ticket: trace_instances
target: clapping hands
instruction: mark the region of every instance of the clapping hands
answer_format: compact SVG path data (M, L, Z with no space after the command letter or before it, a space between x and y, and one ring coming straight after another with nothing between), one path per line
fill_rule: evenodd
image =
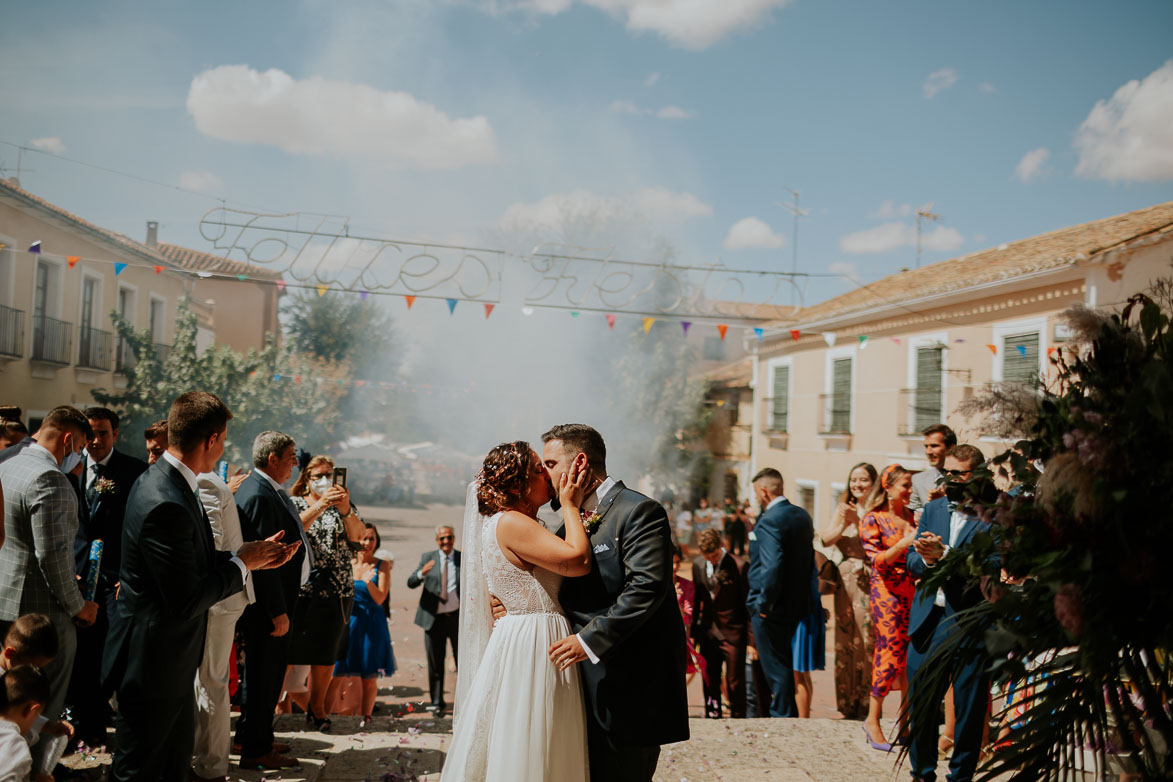
M289 544L283 544L279 542L284 534L283 530L263 540L244 543L237 551L236 555L245 565L247 569L252 570L271 569L279 567L288 562L296 552L300 545L300 541Z

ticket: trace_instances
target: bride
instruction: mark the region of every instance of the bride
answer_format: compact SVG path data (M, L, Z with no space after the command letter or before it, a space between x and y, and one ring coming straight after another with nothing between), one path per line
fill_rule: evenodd
M470 485L465 524L462 582L459 675L456 694L453 737L442 772L444 782L507 780L511 782L585 782L589 777L583 698L577 666L559 671L548 657L549 646L571 634L557 597L562 578L590 572L590 543L580 513L588 471L577 467L560 478L559 494L565 523L565 541L552 533L536 518L538 508L550 501L553 488L537 454L523 440L496 446L487 454L477 480ZM490 592L503 603L508 613L494 625L488 602Z

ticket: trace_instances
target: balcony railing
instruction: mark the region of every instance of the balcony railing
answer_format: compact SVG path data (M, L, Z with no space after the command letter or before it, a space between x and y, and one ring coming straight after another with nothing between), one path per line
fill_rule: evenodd
M78 329L79 343L77 367L107 371L113 368L113 334L81 325Z
M764 405L761 419L763 431L769 433L787 433L789 426L789 402L785 399L766 398L763 401Z
M913 436L921 434L926 427L944 422L944 414L942 402L942 389L938 386L921 388L903 389L899 391L897 414L897 428L899 436Z
M33 342L31 360L54 364L66 365L70 363L72 327L70 323L41 315L34 315L33 320Z
M23 356L24 340L24 320L25 312L4 306L0 306L0 356L19 358Z
M843 393L820 394L819 399L819 434L844 435L851 433L851 394Z
M137 366L138 358L131 346L124 338L119 337L116 350L115 365L115 371L124 373ZM173 346L162 343L151 343L155 352L157 360L161 363L165 362L169 356Z

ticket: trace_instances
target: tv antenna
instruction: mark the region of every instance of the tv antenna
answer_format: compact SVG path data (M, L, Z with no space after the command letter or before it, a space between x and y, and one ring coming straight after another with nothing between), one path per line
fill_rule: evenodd
M792 239L792 274L797 273L798 263L798 227L799 219L809 214L809 210L800 209L800 192L782 185L784 189L792 195L793 203L777 202L777 205L791 213L793 218ZM795 302L794 297L796 292L792 290L792 306Z
M919 268L921 257L921 247L922 227L923 221L927 220L936 222L940 220L940 215L930 212L934 205L933 201L917 209L915 214L916 220L916 267Z

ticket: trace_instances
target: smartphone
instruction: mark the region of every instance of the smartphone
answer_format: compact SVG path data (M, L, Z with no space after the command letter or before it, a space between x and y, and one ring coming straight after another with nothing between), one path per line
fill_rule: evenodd
M347 484L347 468L343 467L335 467L333 471L333 484L346 488Z

